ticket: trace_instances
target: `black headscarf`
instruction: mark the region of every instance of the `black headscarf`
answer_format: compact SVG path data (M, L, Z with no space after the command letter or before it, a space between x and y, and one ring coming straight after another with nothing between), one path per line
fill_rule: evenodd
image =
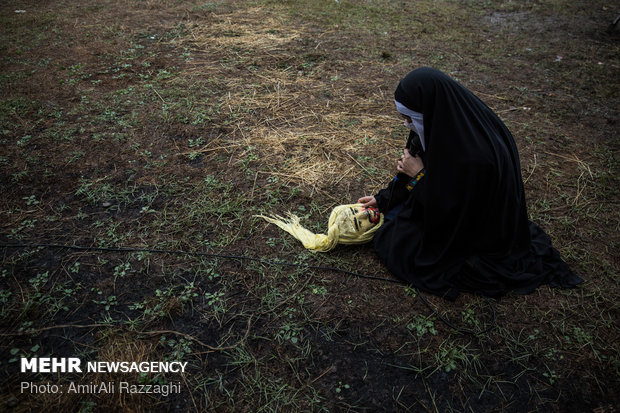
M452 299L462 290L496 297L510 291L529 293L545 282L566 287L583 282L562 260L546 235L537 225L529 222L517 148L510 132L496 114L470 91L440 71L430 68L420 68L409 73L399 84L395 92L395 100L412 110L423 114L425 151L422 155L426 174L411 191L406 191L402 178L376 195L381 211L386 213L397 203L403 204L398 215L380 228L374 239L376 251L391 272L423 290Z

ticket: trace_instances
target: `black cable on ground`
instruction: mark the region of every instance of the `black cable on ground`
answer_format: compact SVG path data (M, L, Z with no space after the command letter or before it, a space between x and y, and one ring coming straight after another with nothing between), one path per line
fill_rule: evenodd
M191 251L144 248L120 247L100 247L73 245L50 243L21 243L19 244L1 244L0 248L54 248L87 251L120 252L142 252L209 257L210 258L232 259L240 261L251 261L274 266L286 266L326 271L333 271L360 278L393 283L409 285L398 279L380 277L362 274L336 267L314 265L302 263L295 263L283 261L277 261L244 255L240 255ZM454 330L464 334L479 335L487 333L494 328L496 320L496 314L495 309L492 303L487 297L483 297L491 309L492 315L492 321L486 328L480 331L465 329L456 326L440 314L420 291L416 289L418 295L422 301L445 325Z

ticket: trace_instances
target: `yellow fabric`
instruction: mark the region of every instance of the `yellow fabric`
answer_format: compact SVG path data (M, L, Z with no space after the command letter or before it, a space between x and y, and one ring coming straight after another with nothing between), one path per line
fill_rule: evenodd
M287 219L277 215L273 217L257 215L267 221L276 225L301 241L305 248L317 252L327 252L331 250L338 244L359 244L369 242L378 228L382 225L384 218L376 208L364 208L361 203L336 206L330 214L327 234L315 234L301 226L299 218L289 213Z

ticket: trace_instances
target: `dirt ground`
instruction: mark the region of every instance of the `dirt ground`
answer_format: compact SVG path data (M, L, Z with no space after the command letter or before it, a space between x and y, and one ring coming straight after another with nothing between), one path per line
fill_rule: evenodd
M620 27L609 26L620 11L612 2L532 1L281 1L185 0L9 1L0 4L0 252L0 405L4 411L344 411L483 412L570 411L612 413L620 403L619 289L620 225L619 111ZM570 266L587 282L569 291L544 286L528 296L510 295L494 301L463 294L455 303L424 295L394 280L376 258L371 245L340 247L327 254L312 254L285 233L254 215L293 212L313 231L325 232L330 209L381 189L394 174L395 160L407 135L393 107L393 91L400 78L417 66L436 66L467 86L499 114L516 137L531 219L543 227ZM21 373L21 358L74 357L87 361L187 361L184 374L147 372ZM120 392L121 381L158 390L177 385L171 394ZM102 383L115 383L115 391L93 390Z

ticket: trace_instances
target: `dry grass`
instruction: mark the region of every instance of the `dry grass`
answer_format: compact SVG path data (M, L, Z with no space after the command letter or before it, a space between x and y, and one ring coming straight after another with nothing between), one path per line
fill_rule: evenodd
M101 338L97 347L98 353L95 359L104 362L114 362L125 361L134 362L153 361L153 355L158 353L156 345L152 339L143 338L133 334L112 332ZM96 401L98 408L103 409L108 408L113 410L119 408L126 411L143 412L150 411L157 403L152 396L145 394L135 395L121 392L117 390L112 394L99 394L79 398ZM117 387L120 380L135 384L144 383L153 383L156 373L151 373L142 377L139 373L125 373L121 374L108 372L102 373L89 373L80 381L84 383L115 383Z
M234 143L228 136L220 139L226 143L216 147L230 149L236 152L234 164L239 164L251 152L259 157L263 165L273 167L255 172L255 180L262 175L279 177L286 184L295 184L323 194L343 181L350 180L368 168L355 158L369 153L362 147L370 138L369 131L378 129L391 130L396 116L385 115L384 95L379 89L371 98L359 99L357 79L330 75L332 62L323 58L320 47L324 32L309 40L307 36L308 29L286 22L261 8L252 8L218 16L211 25L194 27L188 41L195 55L190 74L208 73L226 85L227 92L223 99L223 107L236 119ZM383 144L370 150L380 149L383 153L372 153L392 160L390 145ZM316 55L308 54L307 41L315 43ZM208 152L213 151L212 142L197 151ZM399 145L394 141L394 152Z

